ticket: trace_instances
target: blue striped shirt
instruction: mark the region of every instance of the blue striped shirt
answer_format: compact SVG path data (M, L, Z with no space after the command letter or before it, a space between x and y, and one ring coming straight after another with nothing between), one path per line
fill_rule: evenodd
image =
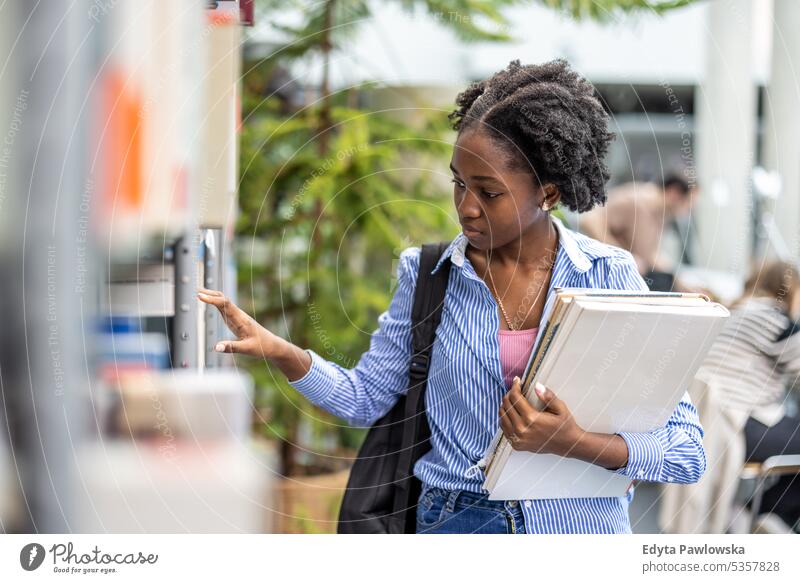
M497 302L464 253L468 242L462 232L449 244L432 273L448 258L452 263L442 316L433 347L426 396L428 418L431 429L431 450L416 462L413 473L426 484L447 489L460 489L481 493L484 476L470 468L481 458L500 425L498 413L506 388L502 374L498 339L499 319ZM402 251L398 268L398 283L388 309L380 315L369 348L352 370L326 360L310 348L311 369L301 378L289 383L315 404L355 426L369 426L386 413L407 389L412 342L410 331L412 306L421 250L415 246ZM636 480L681 483L695 483L705 471L706 459L702 444L703 432L695 407L686 392L665 426L647 433L619 433L628 446L628 464L615 471ZM548 300L556 287L571 287L640 290L648 290L629 251L602 243L566 228L556 217L551 217L559 234L559 246L548 291ZM628 509L635 490L631 488L625 496L597 498L537 499L521 501L527 533L631 533Z

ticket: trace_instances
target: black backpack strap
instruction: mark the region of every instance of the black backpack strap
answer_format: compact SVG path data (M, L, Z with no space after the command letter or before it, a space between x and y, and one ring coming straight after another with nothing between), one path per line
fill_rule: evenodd
M430 354L436 331L440 322L442 309L448 281L450 262L446 261L435 275L430 274L449 242L442 242L437 244L426 244L422 246L420 265L412 310L412 355L409 372L410 378L410 389L416 385L421 384L423 395L428 373Z
M395 480L396 492L394 503L395 516L405 518L405 532L415 532L415 510L421 484L413 478L413 467L416 461L430 449L430 430L427 419L425 404L425 392L433 343L440 319L449 277L451 261L445 261L435 275L430 274L450 242L441 242L437 244L424 244L422 249L412 312L412 355L409 370L409 386L406 397L402 442Z

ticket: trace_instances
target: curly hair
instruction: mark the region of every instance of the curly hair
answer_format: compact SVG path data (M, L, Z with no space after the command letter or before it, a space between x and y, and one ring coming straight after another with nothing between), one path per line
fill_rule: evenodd
M506 151L512 168L525 170L537 176L541 184L554 183L561 195L560 202L575 212L585 212L606 201L605 183L610 176L604 159L614 135L608 131L608 114L595 95L593 86L571 69L566 60L559 59L537 65L521 65L519 60L511 61L507 68L482 81L474 82L456 98L457 109L448 116L459 136L469 128L485 132Z

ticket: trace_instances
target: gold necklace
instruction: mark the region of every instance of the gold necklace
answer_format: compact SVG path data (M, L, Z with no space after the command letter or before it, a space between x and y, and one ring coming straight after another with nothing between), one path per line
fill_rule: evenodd
M506 322L510 330L514 331L518 330L512 324L509 318L501 300L498 293L497 293L495 284L493 280L492 274L490 268L488 268L489 275L492 286L492 291L497 301Z
M526 313L519 328L515 328L512 324L509 318L502 302L496 290L496 286L493 280L490 265L490 259L487 263L487 270L492 286L492 292L496 299L506 322L510 330L515 331L519 330L526 320L528 315L535 304L533 301L531 307ZM548 267L552 268L554 261Z

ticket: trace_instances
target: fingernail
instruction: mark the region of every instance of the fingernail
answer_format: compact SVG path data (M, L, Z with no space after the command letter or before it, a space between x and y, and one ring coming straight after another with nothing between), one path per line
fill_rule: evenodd
M520 383L520 378L517 376L515 376L513 380L513 383Z
M543 396L546 391L546 389L540 382L536 382L535 387L536 392L540 397Z
M225 350L225 345L222 343L217 343L215 347L215 350L218 352L224 352Z

